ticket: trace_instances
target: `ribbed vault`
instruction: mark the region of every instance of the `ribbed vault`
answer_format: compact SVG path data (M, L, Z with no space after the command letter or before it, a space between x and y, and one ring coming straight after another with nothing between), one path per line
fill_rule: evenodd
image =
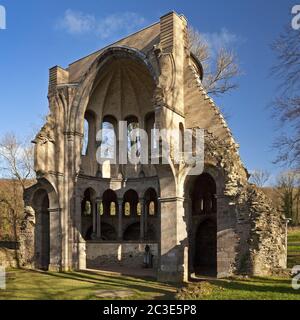
M123 119L130 115L135 115L141 119L149 112L153 110L152 100L154 87L154 82L150 74L145 66L135 60L124 57L109 60L99 72L96 78L90 101L88 108L92 110L100 116L112 115L119 120Z

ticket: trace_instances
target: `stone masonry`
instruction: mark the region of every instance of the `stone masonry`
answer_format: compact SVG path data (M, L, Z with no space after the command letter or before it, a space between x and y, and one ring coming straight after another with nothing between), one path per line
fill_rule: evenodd
M145 247L148 243L152 247L158 281L186 282L192 274L207 274L225 278L239 273L262 275L271 274L274 270L286 267L285 220L272 207L265 195L254 186L248 183L249 176L239 156L238 146L219 109L202 87L203 71L201 64L188 49L187 22L185 17L174 12L161 16L160 21L121 40L70 64L67 68L56 66L50 69L48 98L49 102L49 113L45 124L35 138L35 167L38 183L29 188L25 194L26 210L35 213L34 236L34 252L33 263L36 268L65 271L106 265L142 266ZM191 168L183 164L175 164L172 151L167 164L129 165L96 162L96 155L98 148L105 145L108 137L102 136L98 139L98 130L108 125L118 132L117 124L121 120L145 130L158 129L195 129L200 128L205 130L205 159L204 172L198 176L188 175ZM179 137L171 137L169 142L172 149L178 142Z

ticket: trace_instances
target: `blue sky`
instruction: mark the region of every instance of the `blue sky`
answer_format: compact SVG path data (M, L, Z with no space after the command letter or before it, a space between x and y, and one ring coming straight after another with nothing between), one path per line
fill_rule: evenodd
M203 33L217 46L220 41L236 50L243 73L239 80L239 89L226 96L215 100L230 114L229 124L237 141L241 146L240 152L242 159L249 170L257 169L266 169L274 174L281 169L271 163L275 156L271 148L272 142L279 129L270 116L270 111L267 107L278 90L278 84L270 76L270 69L274 62L274 55L270 48L271 43L291 20L291 7L296 4L296 0L259 0L245 1L241 0L155 1L105 1L87 0L83 1L57 0L26 0L0 0L0 4L5 6L7 13L7 30L0 30L0 135L13 130L20 136L31 137L41 124L43 116L47 113L48 105L47 99L48 69L56 64L66 67L69 63L141 28L159 20L160 16L172 10L185 15L193 26Z

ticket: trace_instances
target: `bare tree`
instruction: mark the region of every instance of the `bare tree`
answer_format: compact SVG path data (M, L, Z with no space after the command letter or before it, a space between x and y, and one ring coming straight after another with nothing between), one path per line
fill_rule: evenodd
M272 48L276 55L278 63L272 69L272 74L280 80L280 88L279 93L272 105L274 117L278 120L281 128L281 134L274 143L274 147L278 152L278 156L275 162L294 167L300 169L300 32L293 30L290 26L285 28L284 32L279 37L272 45Z
M284 213L286 217L292 219L292 225L298 225L300 221L299 218L299 198L300 178L298 173L294 171L289 171L287 172L281 173L277 179L277 185L276 187L280 201L280 210Z
M14 242L18 240L18 229L20 218L24 208L23 199L23 194L26 188L29 184L30 179L33 179L33 147L19 141L14 133L7 134L0 140L0 161L1 177L6 179L1 181L0 190L0 217L3 225L8 226L8 235L13 238ZM16 259L18 264L18 255L16 250Z
M33 168L33 149L32 145L27 145L26 143L19 141L14 133L9 133L2 138L0 142L0 168L2 172L2 176L12 180L16 180L22 188L23 192L25 190L28 179L32 179L34 171Z
M270 174L268 171L264 170L260 170L256 169L251 173L250 182L254 183L256 185L261 188L264 187L269 180L270 178Z
M203 86L207 93L215 96L219 96L237 88L236 77L240 75L240 69L237 62L237 58L233 51L223 47L219 48L215 58L212 57L212 53L209 45L202 35L198 31L191 27L188 28L189 39L189 46L192 53L196 56L203 66L204 72Z

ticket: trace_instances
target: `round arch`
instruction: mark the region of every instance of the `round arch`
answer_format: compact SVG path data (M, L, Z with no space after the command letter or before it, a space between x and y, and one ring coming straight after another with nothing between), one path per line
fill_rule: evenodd
M34 238L35 256L36 267L43 270L48 270L50 262L50 226L49 203L49 199L47 191L44 189L40 188L33 194L32 203L33 208L35 212L35 217L36 221Z
M138 194L135 190L131 189L125 192L123 198L123 207L122 205L123 211L123 215L129 217L137 217L138 215L137 209L138 207L139 199Z
M84 76L80 84L79 89L76 96L74 100L76 104L71 108L72 112L71 113L69 123L70 131L81 133L83 132L83 126L80 119L83 119L90 97L94 87L94 83L97 75L101 68L112 59L121 58L125 57L136 61L145 67L156 85L158 82L158 75L156 74L152 65L144 53L136 49L131 48L124 46L115 46L106 49L102 52L92 64L88 71Z
M198 226L196 231L195 240L195 247L193 263L193 267L195 274L213 276L217 276L217 227L216 220L212 218L208 218L201 222Z
M95 231L93 228L94 211L95 199L96 194L95 190L91 188L87 188L84 193L83 195L83 199L81 203L81 231L82 237L86 240L91 240Z
M126 241L138 241L140 238L140 224L139 222L135 222L135 223L129 225L125 230L123 235L123 239Z
M113 190L109 189L105 191L102 196L103 210L103 215L106 216L117 216L118 204L117 198L117 194ZM112 205L113 203L113 207Z
M149 188L145 191L144 195L145 207L145 213L149 216L157 217L158 213L158 198L156 190L153 188ZM151 208L151 204L153 203L154 204L154 208Z

